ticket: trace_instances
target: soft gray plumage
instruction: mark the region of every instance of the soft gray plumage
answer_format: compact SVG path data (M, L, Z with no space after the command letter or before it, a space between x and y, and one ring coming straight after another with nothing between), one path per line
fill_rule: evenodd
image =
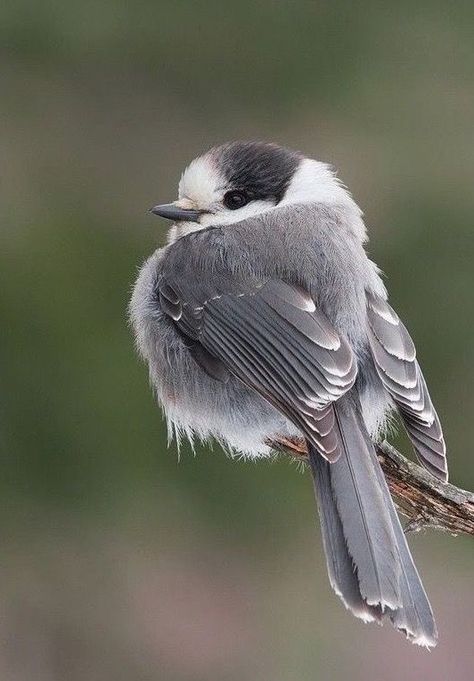
M349 609L364 620L381 620L385 615L414 642L429 646L436 644L436 627L370 439L378 436L392 407L397 407L421 462L436 475L446 478L445 448L438 417L431 403L410 336L389 304L376 267L368 258L363 247L365 230L358 207L326 166L271 145L237 143L216 149L193 162L182 178L177 208L180 219L187 209L200 216L199 223L180 223L173 228L169 245L155 252L141 270L129 308L139 350L149 365L151 379L173 434L217 439L229 450L251 456L268 456L267 440L282 435L303 435L308 442L331 584Z

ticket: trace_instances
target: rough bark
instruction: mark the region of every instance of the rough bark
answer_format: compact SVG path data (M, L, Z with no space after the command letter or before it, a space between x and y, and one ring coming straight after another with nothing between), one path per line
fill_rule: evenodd
M449 483L440 481L416 463L408 460L386 441L377 445L377 453L391 492L398 509L407 519L406 531L418 531L424 528L432 528L455 534L465 534L474 535L474 494L459 488ZM307 449L304 441L282 438L269 443L275 451L285 453L302 461L307 460Z

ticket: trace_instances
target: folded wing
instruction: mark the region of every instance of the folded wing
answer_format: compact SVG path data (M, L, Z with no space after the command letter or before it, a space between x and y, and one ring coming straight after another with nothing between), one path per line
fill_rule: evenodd
M416 358L415 346L405 327L397 315L387 302L380 297L369 293L367 297L367 312L369 343L378 373L386 389L394 400L420 461L428 470L441 479L447 479L446 447L440 422L431 400L422 372Z
M357 372L355 356L346 340L338 335L327 319L316 307L309 294L298 286L274 279L265 282L242 286L231 280L218 284L214 293L207 281L205 289L196 284L192 291L183 291L179 281L162 280L158 286L162 310L172 319L181 333L189 340L197 362L201 353L196 352L196 343L245 384L256 391L293 422L324 457L333 462L340 455L340 444L334 428L334 416L333 403L353 386Z

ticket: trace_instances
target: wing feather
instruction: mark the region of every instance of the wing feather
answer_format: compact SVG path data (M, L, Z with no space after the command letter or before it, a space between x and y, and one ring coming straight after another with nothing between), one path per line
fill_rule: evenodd
M368 338L374 361L380 378L396 404L410 438L420 461L428 470L441 479L447 479L446 448L439 419L433 405L420 367L416 359L415 347L405 327L389 304L379 296L367 293L367 302Z

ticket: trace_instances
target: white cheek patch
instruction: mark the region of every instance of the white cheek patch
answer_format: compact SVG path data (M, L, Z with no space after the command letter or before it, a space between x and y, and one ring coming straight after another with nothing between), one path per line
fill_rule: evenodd
M216 210L214 214L201 215L200 222L203 227L214 225L227 225L242 221L248 218L265 213L271 210L275 207L275 203L269 199L268 201L261 200L249 202L246 206L236 210L227 209L223 206Z
M274 203L270 201L256 201L248 204L242 208L237 210L230 210L223 207L219 207L212 213L204 214L200 217L199 222L184 222L173 225L168 233L168 243L172 243L178 239L189 234L211 226L220 225L228 225L233 224L254 216L260 215L269 211L275 207Z

